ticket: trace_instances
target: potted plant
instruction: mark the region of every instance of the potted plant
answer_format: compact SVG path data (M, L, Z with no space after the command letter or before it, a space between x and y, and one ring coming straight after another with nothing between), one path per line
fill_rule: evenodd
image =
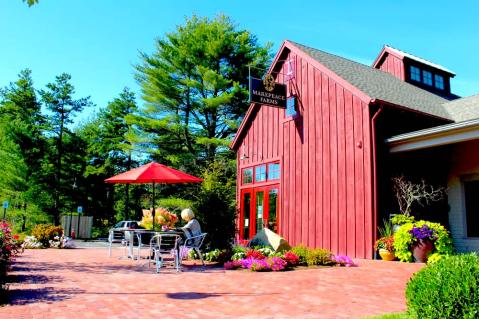
M402 225L408 223L413 223L414 221L414 216L407 215L400 213L402 214L391 214L390 223L391 221L393 233L394 232L396 232L399 228Z
M375 245L375 249L378 250L379 254L383 260L390 261L395 260L394 247L394 242L393 231L391 222L386 219L383 219L383 226L378 228L379 236L380 238L376 241Z
M375 244L375 249L378 250L380 256L381 256L382 260L389 261L393 261L396 257L394 253L394 237L393 235L385 237L382 237L377 240Z
M421 227L414 225L412 229L408 232L411 234L413 241L411 248L412 248L412 254L416 262L427 262L428 257L434 248L434 243L437 239L436 231L428 226L427 224L423 224Z

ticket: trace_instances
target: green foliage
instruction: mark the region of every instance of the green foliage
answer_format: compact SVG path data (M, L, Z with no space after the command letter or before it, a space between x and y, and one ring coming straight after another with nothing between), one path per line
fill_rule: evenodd
M236 231L235 224L236 216L234 166L229 166L229 164L224 162L213 162L203 174L204 181L196 195L196 200L193 207L197 218L202 226L202 231L208 233L205 239L204 245L209 249L230 249Z
M157 40L155 53L150 54L142 53L142 63L136 67L137 71L136 77L141 86L146 105L139 113L127 117L128 123L133 123L138 129L135 133L141 147L155 152L155 158L164 163L188 166L192 169L197 165L211 162L219 156L231 158L232 154L228 147L229 142L236 130L248 107L248 65L253 65L252 71L258 76L263 73L270 59L269 49L271 45L261 46L255 36L244 30L238 30L235 24L227 17L221 15L211 19L194 16L188 19L174 31Z
M307 263L307 259L309 252L309 248L302 244L299 244L299 245L292 247L291 251L299 257L299 264L302 265L306 265Z
M329 250L318 248L314 249L310 249L306 257L306 262L308 266L316 265L320 265L329 266L336 264L335 263L332 259L332 254Z
M49 241L54 239L56 236L61 237L63 234L63 230L61 226L57 226L45 224L40 224L35 226L32 230L31 235L35 237L39 243L40 242L43 246L43 247L48 248L50 245Z
M426 225L435 232L437 239L434 243L434 249L431 253L436 253L440 255L447 255L453 252L452 240L449 235L449 232L440 224L421 220L414 223L405 223L398 229L394 235L394 241L395 255L402 261L412 261L412 256L411 247L414 242L414 239L410 232L414 226L419 227Z
M414 216L409 216L402 214L395 214L391 219L391 223L394 225L402 225L408 223L413 223L414 221Z
M292 247L291 251L299 257L299 265L306 265L310 266L315 265L333 265L336 263L332 259L332 254L329 250L319 248L313 249L309 248L302 244Z
M204 259L207 261L213 262L217 262L221 264L223 264L231 259L232 255L232 251L229 249L215 249L213 250L208 252L204 254Z
M383 219L383 225L382 227L378 227L379 237L389 237L393 235L393 227L391 223L391 222L386 219Z
M407 285L406 292L408 311L413 318L429 319L436 318L464 318L471 319L479 317L479 257L474 254L448 256L426 267L416 273Z

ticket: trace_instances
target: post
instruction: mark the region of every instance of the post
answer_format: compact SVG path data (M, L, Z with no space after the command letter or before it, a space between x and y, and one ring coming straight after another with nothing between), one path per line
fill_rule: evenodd
M77 223L77 227L76 238L79 238L80 224L80 219L82 212L83 214L82 207L83 206L78 206L77 208L78 216Z
M152 199L152 207L153 211L152 212L152 229L154 232L155 228L155 181L153 181Z
M3 204L4 212L3 216L3 220L7 219L6 218L6 212L9 205L9 202L8 201L4 201Z

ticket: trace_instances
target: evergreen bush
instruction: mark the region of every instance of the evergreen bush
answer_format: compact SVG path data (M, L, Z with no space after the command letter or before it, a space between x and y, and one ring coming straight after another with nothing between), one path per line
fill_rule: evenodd
M409 314L414 318L428 319L437 318L450 318L448 319L461 318L468 319L479 318L479 257L475 254L465 254L445 257L426 267L414 275L407 285L406 296Z

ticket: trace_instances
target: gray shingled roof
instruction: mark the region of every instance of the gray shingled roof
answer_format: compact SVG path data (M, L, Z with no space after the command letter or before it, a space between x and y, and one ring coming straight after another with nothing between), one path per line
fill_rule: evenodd
M373 99L377 99L402 106L417 111L447 119L454 120L454 117L442 105L450 101L399 79L388 73L357 62L306 46L290 41L292 43L306 53L323 65Z
M474 119L479 118L479 94L467 97L448 102L443 105L444 109L450 114L450 118L457 122L460 122Z

